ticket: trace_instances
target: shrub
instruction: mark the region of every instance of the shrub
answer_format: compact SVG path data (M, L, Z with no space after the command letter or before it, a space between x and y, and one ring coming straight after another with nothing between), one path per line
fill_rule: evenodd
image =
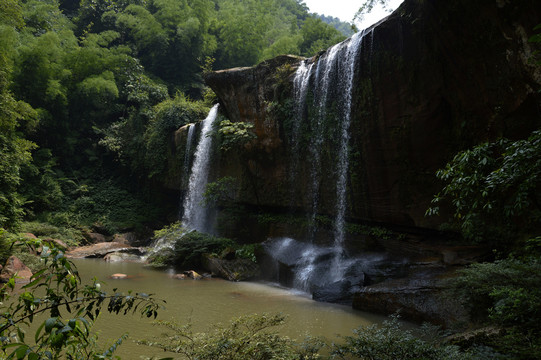
M166 170L168 149L172 133L180 127L189 123L194 123L203 119L207 116L209 109L201 102L197 102L191 101L181 94L177 94L175 98L161 102L153 108L154 117L149 123L144 135L145 155L145 166L149 173L149 178L163 174Z
M162 336L158 339L143 340L138 343L159 348L168 351L181 354L188 359L219 359L240 360L249 359L253 360L290 359L303 359L307 360L319 358L318 353L324 343L317 339L310 339L304 344L297 344L287 337L280 335L271 329L284 324L285 318L282 314L270 315L259 315L255 314L241 317L232 321L228 327L217 326L205 333L193 333L190 325L180 326L171 322L161 322L155 323L173 332Z
M11 256L12 251L11 247L10 234L4 229L0 227L0 264L5 264L6 260Z
M397 315L388 320L383 322L382 326L374 325L361 327L353 331L355 336L348 336L344 337L344 344L333 344L332 351L332 358L347 359L352 357L356 359L369 360L395 360L418 359L428 360L432 359L437 360L464 360L473 358L470 355L460 351L457 346L440 344L435 341L424 340L413 335L411 331L402 329L399 323Z
M207 183L203 196L204 196L204 201L206 205L218 205L224 207L231 206L234 202L235 196L239 189L238 180L232 177L223 177L214 182Z
M219 254L228 247L234 247L235 243L231 239L225 238L221 238L195 231L187 232L178 222L154 233L154 241L163 244L168 244L168 246L160 246L161 250L151 255L148 260L152 264L163 266L171 266L183 269L192 268L198 269L202 267L202 257L206 254Z
M515 358L541 358L541 311L539 305L541 301L541 257L537 255L529 258L517 259L511 258L490 263L474 264L465 269L460 271L460 276L451 281L451 288L454 293L462 298L462 302L468 307L473 318L478 321L496 325L505 329L502 335L487 344L494 347L499 351L505 354L510 354Z
M246 145L252 140L256 138L255 134L252 130L254 127L254 125L250 123L240 122L232 122L226 119L227 120L222 120L219 124L219 129L218 133L220 134L221 144L220 149L225 152L229 151L233 149L239 149Z

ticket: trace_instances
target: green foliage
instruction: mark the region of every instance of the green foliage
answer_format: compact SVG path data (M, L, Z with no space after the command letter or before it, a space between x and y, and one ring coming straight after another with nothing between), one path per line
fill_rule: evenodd
M72 203L67 203L64 211L51 214L50 222L54 225L59 226L87 226L98 225L106 229L109 234L113 234L121 231L132 230L141 230L147 222L151 222L158 218L159 214L159 210L152 202L147 200L138 194L132 193L111 180L95 181L90 181L79 189L81 190L75 196Z
M541 257L535 253L526 258L520 259L511 258L490 263L474 264L465 269L460 271L460 276L452 280L451 286L454 296L459 296L464 304L470 309L471 316L478 321L489 322L505 328L505 332L488 344L504 354L510 354L515 358L522 358L527 359L541 357L541 314L539 307L541 300Z
M474 359L468 354L463 352L456 346L440 344L436 342L421 339L413 335L412 331L402 329L396 316L384 322L381 326L375 325L361 327L353 331L355 336L348 336L344 337L344 344L334 344L332 348L332 358L345 359L381 360L412 359L457 360Z
M389 2L389 0L364 0L364 1L354 17L354 19L363 20L364 16L369 13L372 12L375 7L380 6L385 10L387 11L389 10L387 6Z
M349 23L343 22L338 18L333 17L331 16L327 16L319 14L319 18L324 22L332 26L343 34L343 35L348 37L353 35L357 30L355 26L355 25Z
M85 79L77 85L77 90L82 98L89 100L89 106L99 109L105 109L111 106L119 96L119 92L115 82L114 75L111 71L107 71L99 75L89 77Z
M219 254L228 248L234 247L235 243L230 239L217 237L195 231L188 232L182 227L181 223L177 222L173 224L155 232L153 239L155 243L166 244L173 244L169 247L166 247L162 250L149 256L148 261L155 266L164 267L175 267L181 269L198 269L202 267L202 256L208 254Z
M163 175L166 170L168 154L168 149L170 145L171 134L180 127L186 124L197 122L205 118L209 110L202 102L196 102L190 101L180 93L175 98L162 102L154 107L154 111L155 117L151 119L144 134L145 150L145 163L149 178L159 175Z
M21 173L24 181L21 185L21 193L23 193L25 198L25 203L24 207L28 217L40 212L59 209L62 203L64 195L62 187L65 180L56 170L57 163L49 149L37 149L32 154L33 162L27 165L23 168Z
M463 352L456 346L441 343L441 334L435 333L433 328L428 329L426 340L414 336L411 330L403 330L396 316L380 325L361 327L353 331L355 336L345 336L341 342L330 345L330 354L322 350L329 346L324 339L308 338L301 344L277 333L274 328L284 324L286 318L282 315L254 314L234 319L227 327L215 326L204 333L194 333L190 325L182 326L172 322L159 322L155 324L169 331L158 338L141 340L139 343L179 354L185 359L286 359L294 360L329 359L403 360L407 359L462 360L478 358L469 353Z
M0 24L4 24L18 28L24 27L24 21L22 13L22 9L19 0L5 0L0 3Z
M34 143L24 138L20 132L26 128L32 128L37 120L37 112L26 103L16 100L8 88L13 68L13 53L12 46L17 43L17 35L14 29L0 23L0 227L16 228L19 224L24 213L22 207L25 199L19 193L21 181L21 172L23 168L31 163L31 151L36 147ZM0 20L4 19L3 16L20 10L16 3L7 2L1 5L0 11L2 11Z
M262 251L262 247L261 244L257 243L255 244L246 244L241 246L237 249L235 251L235 256L238 258L246 259L250 260L255 263L257 262L257 257L256 255Z
M156 317L160 302L143 293L126 295L118 293L110 295L100 290L100 283L95 280L91 285L82 285L76 268L59 250L36 241L25 244L34 249L42 247L41 258L44 267L34 274L28 283L19 290L15 289L15 279L11 278L0 290L0 298L2 305L0 320L0 337L2 341L1 348L7 359L58 359L62 358L73 359L112 359L114 350L124 337L120 339L107 350L99 352L95 344L95 336L91 331L92 324L104 306L110 313L125 314L138 312L147 317ZM33 339L29 341L25 337L24 328L31 324L41 313L49 317L39 326Z
M259 1L219 0L218 4L219 8L217 15L217 34L218 48L216 56L218 67L223 68L238 66L248 66L277 55L289 53L306 56L313 56L315 52L341 41L345 38L342 34L331 25L325 23L315 16L308 14L306 7L297 1L291 0L269 0Z
M234 244L232 240L225 238L220 238L205 234L193 231L185 235L177 240L174 246L175 255L172 260L172 263L182 268L200 268L202 256L206 254L222 252L225 248L233 246Z
M464 236L468 239L479 242L488 242L499 245L506 240L520 238L519 234L538 235L541 213L539 193L541 182L541 131L534 131L528 139L513 142L505 139L479 145L470 150L460 152L445 168L438 171L436 176L446 183L443 189L433 200L433 206L426 214L438 214L439 204L446 200L450 202L454 210L453 219Z
M172 322L159 322L155 324L172 332L164 335L157 339L149 339L140 341L141 344L160 348L164 350L180 354L186 359L201 360L221 359L240 360L246 359L261 360L280 359L285 360L302 359L307 360L319 358L318 353L323 345L322 341L315 339L311 339L306 343L302 345L295 344L291 339L280 335L272 329L283 324L285 320L284 316L280 314L272 315L265 314L261 315L250 315L241 317L232 321L228 327L215 326L206 333L193 333L190 325L180 326Z
M12 248L11 246L13 242L12 238L12 234L5 230L4 228L0 227L0 264L5 264L6 261L12 253Z
M204 198L205 204L209 204L218 205L224 207L230 206L233 202L236 194L238 190L238 182L235 178L231 177L223 177L214 182L208 183L203 194Z
M305 56L312 56L320 51L325 50L331 46L345 39L345 36L341 34L338 30L322 21L320 18L312 17L307 18L300 31L303 40L300 46L301 54Z
M219 124L220 143L221 145L220 147L222 151L228 151L234 149L239 149L248 144L252 140L256 138L255 133L251 130L255 127L253 124L242 122L232 122L226 119L227 120L222 120Z

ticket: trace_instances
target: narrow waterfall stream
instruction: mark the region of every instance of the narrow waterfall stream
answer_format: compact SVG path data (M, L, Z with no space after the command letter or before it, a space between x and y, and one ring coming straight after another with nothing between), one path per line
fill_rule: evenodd
M319 196L322 171L321 156L322 146L325 139L325 130L324 126L326 122L327 108L327 99L336 58L340 48L339 44L329 49L326 55L318 61L315 73L315 85L313 89L314 103L316 110L315 116L311 116L309 120L312 131L312 139L309 148L312 161L310 173L311 181L311 217L310 222L311 226L310 237L310 241L313 241L316 229L315 225L319 207Z
M188 130L186 144L184 160L183 167L183 177L184 177L183 181L188 184L190 173L190 166L191 162L190 161L190 157L191 149L193 145L193 141L195 130L195 125L193 124L188 124Z
M340 63L340 67L338 76L340 91L343 95L342 111L339 128L340 132L340 142L337 166L336 203L336 214L334 227L335 245L338 248L342 248L344 244L345 229L345 216L347 203L346 199L347 191L347 178L349 166L349 132L351 120L352 94L354 86L354 81L356 58L361 48L362 41L365 35L365 31L353 35L345 50L346 55Z
M179 219L182 219L183 213L183 207L184 199L186 195L182 190L182 189L187 188L189 181L191 165L191 153L193 144L193 140L196 128L195 124L186 124L187 128L186 143L184 159L182 170L181 188L180 191L181 194L179 203L178 216Z
M204 199L203 194L207 184L210 167L210 156L213 142L213 138L208 135L212 129L212 126L217 117L218 111L218 103L212 107L207 117L203 120L201 133L194 157L194 159L189 179L188 190L184 203L184 214L182 220L183 226L191 230L194 229L201 232L209 232L208 208L203 203Z

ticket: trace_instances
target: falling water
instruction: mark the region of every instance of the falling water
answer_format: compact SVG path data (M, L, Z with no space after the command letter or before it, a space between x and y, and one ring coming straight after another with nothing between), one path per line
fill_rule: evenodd
M198 144L195 153L188 186L188 192L184 202L184 213L182 221L184 227L204 232L208 232L208 210L203 201L203 194L207 184L210 165L210 159L212 143L213 138L208 135L217 116L218 108L218 104L212 108L202 124L202 128Z
M342 63L344 67L342 75L341 83L344 88L342 92L344 97L343 106L343 117L340 125L340 145L337 164L338 174L336 193L337 202L336 205L335 231L335 245L343 247L345 221L347 181L347 175L349 167L349 150L348 146L350 137L349 131L351 120L352 94L354 84L354 80L356 57L365 33L364 31L354 35L348 44L345 58Z
M314 95L314 106L317 110L316 116L310 119L312 131L311 142L309 148L312 161L311 166L311 197L310 240L314 239L316 229L315 222L319 206L319 192L322 172L321 159L321 151L324 140L324 126L327 113L327 100L331 79L332 71L341 45L339 44L332 47L324 57L318 61L316 69L315 88L313 89Z
M188 187L188 183L190 174L190 169L191 151L195 130L195 124L187 124L187 134L185 152L182 173L182 179L181 177L182 184L180 193L181 193L180 197L178 215L178 219L182 219L183 213L183 206L185 194L181 190Z
M358 260L346 259L344 252L345 222L347 203L347 176L349 169L349 148L352 105L352 94L354 87L355 70L366 31L356 34L348 40L332 47L318 61L307 66L307 61L302 62L296 72L293 87L296 105L295 110L296 121L292 128L292 153L297 157L298 149L297 139L300 127L303 123L310 128L310 141L308 149L310 158L309 202L310 210L310 227L307 242L294 242L290 239L274 241L268 249L275 258L290 262L289 266L295 269L293 286L308 291L312 288L324 287L342 281ZM334 163L336 175L335 212L333 237L333 245L325 248L314 245L313 241L316 231L315 222L320 200L319 196L323 170L322 153L328 133L335 134L334 139L328 139L336 144L336 149ZM308 93L313 97L313 105L310 112L306 110ZM332 113L328 110L332 105L336 106ZM327 118L333 113L333 119Z
M188 130L186 144L183 168L184 181L188 183L190 172L190 156L195 130L195 125L193 124L188 124Z
M288 172L289 176L291 205L295 205L297 186L296 188L299 163L299 149L300 151L299 137L300 127L304 117L304 113L307 93L309 88L309 81L312 68L315 63L311 63L307 66L306 61L302 61L296 71L293 83L293 92L295 100L295 117L291 129L288 134L292 157L291 160L291 165Z
M342 118L340 124L340 144L337 165L337 172L338 176L336 186L336 214L334 224L334 244L336 249L335 264L333 267L335 273L333 277L337 280L344 276L339 265L342 256L345 234L345 216L347 204L347 176L349 168L349 132L351 121L352 93L353 91L356 60L357 55L365 35L364 29L361 33L354 34L347 46L345 57L341 64L344 68L341 74L340 84L343 89L342 93L344 97L342 112Z

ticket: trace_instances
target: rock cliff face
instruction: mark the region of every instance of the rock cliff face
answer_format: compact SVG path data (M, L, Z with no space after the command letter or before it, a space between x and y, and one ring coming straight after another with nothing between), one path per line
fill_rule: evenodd
M534 28L541 20L541 7L537 0L505 1L488 0L466 1L406 0L399 9L371 29L363 41L363 49L356 60L349 135L349 170L347 176L347 218L354 220L364 220L415 227L436 228L441 220L423 216L433 196L439 188L434 174L458 151L480 142L503 136L514 138L524 137L540 125L539 107L540 101L541 69L530 61L535 45L528 42ZM303 140L315 136L314 129L301 125L298 145L293 144L290 134L297 106L294 102L293 77L302 60L296 57L282 56L253 67L217 71L207 76L206 81L219 97L222 111L234 122L240 121L254 124L257 138L244 148L222 156L214 177L232 176L239 180L240 187L235 200L241 203L310 212L310 169L306 164L312 155ZM330 135L322 142L321 171L317 212L332 215L335 210L334 169L332 123L330 118ZM319 62L326 54L322 53L304 63L313 63L311 82L317 83L315 72ZM303 111L310 114L314 106L309 90ZM330 92L329 104L338 99L338 95Z

